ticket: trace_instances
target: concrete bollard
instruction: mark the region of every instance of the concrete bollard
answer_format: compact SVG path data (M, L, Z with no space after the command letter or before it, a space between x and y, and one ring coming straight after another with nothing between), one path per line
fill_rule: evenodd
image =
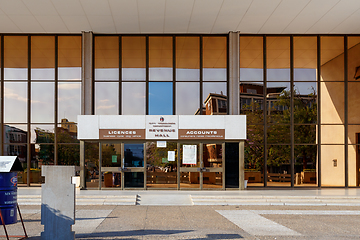
M46 240L50 239L55 240L68 240L75 239L75 232L72 231L72 225L75 224L75 186L72 182L72 176L75 176L75 166L42 166L42 174L45 178L45 184L42 184L41 193L41 224L44 225L44 230L41 234L41 239Z

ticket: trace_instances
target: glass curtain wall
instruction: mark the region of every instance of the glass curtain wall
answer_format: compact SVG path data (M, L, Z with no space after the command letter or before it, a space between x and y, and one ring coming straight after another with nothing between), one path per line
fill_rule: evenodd
M79 166L79 147L77 139L76 117L80 112L81 64L81 36L52 35L40 36L14 35L1 37L1 82L2 110L3 114L2 119L2 151L3 155L17 155L26 171L18 174L19 184L41 183L40 170L42 165L54 164ZM29 172L30 182L28 183L27 172Z
M289 36L266 36L241 35L240 40L240 114L247 114L247 140L245 144L245 178L248 182L248 186L298 187L307 186L316 186L316 166L317 154L316 135L317 113L317 37Z

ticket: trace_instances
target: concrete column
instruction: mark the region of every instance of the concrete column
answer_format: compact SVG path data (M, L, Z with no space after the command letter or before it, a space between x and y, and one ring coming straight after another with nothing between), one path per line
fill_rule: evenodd
M228 89L229 89L228 95L229 101L229 115L238 115L240 112L239 106L240 101L239 84L240 77L239 62L239 33L241 32L230 32L229 35L229 85Z
M82 78L81 101L81 115L91 115L93 107L92 105L93 101L92 102L93 95L92 97L93 89L92 79L93 61L93 32L84 32L83 30L82 35ZM85 158L85 142L80 140L80 189L86 189L86 179Z

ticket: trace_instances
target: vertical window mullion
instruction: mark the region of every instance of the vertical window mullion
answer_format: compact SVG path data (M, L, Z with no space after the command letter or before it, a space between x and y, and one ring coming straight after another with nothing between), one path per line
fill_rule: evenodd
M54 85L55 89L54 93L55 99L55 104L54 110L55 118L55 125L54 130L55 128L54 151L54 164L57 165L58 165L58 131L57 132L58 126L58 36L55 36L55 83Z

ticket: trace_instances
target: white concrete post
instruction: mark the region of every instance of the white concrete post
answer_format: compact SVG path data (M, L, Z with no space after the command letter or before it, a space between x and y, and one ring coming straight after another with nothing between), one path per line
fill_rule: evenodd
M239 32L230 32L229 35L229 87L229 91L228 95L229 99L229 115L236 115L240 114L239 108L240 96L239 90L240 71L239 66L240 68L239 61Z

